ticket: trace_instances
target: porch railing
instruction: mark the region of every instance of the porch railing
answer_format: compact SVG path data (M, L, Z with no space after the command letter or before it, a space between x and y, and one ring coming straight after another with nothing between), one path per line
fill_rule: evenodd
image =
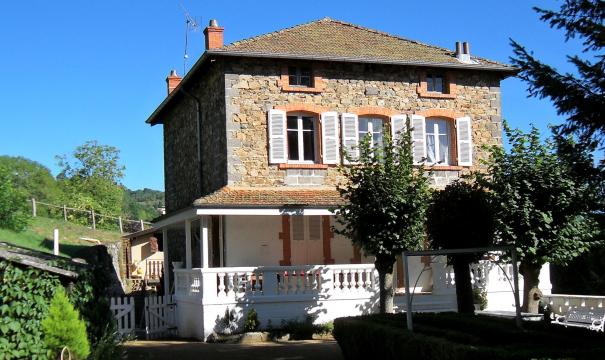
M550 295L544 295L543 300L551 309L556 314L565 314L571 309L588 309L590 310L603 309L605 305L605 296L574 295L562 294L554 294Z
M175 269L175 294L183 296L197 296L210 299L240 299L248 297L291 296L350 296L361 297L374 295L378 287L378 276L373 264L348 264L344 265L271 266L195 269Z

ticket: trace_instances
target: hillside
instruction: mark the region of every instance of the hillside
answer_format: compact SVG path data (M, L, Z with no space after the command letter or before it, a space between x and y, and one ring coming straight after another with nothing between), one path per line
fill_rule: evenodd
M164 207L164 192L146 188L141 190L133 190L125 189L124 194L122 209L123 216L134 219L142 219L146 221L150 221L161 215L158 209Z
M45 252L52 253L53 243L53 229L58 227L60 238L60 254L72 257L80 250L85 247L95 245L93 242L83 240L80 238L89 238L98 240L102 243L110 243L119 241L121 236L119 232L103 230L92 230L91 228L60 220L51 219L42 217L37 217L32 219L31 223L27 230L20 233L4 229L0 229L0 242L7 242L19 246Z

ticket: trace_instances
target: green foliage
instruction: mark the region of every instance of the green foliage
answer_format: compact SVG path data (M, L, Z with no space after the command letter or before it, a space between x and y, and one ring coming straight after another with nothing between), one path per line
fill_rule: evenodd
M473 288L473 294L474 304L478 304L480 310L484 310L487 306L488 303L486 291L479 288Z
M47 348L42 338L41 322L48 310L48 300L52 297L55 290L60 284L57 277L37 269L31 268L23 269L14 265L7 261L0 261L0 359L4 360L15 359L47 359Z
M14 186L22 192L29 198L35 198L42 201L53 203L60 198L60 190L54 177L48 168L37 162L21 157L0 156L0 167L3 166L10 170L11 180Z
M123 189L120 185L125 167L119 164L119 150L114 147L99 144L95 141L90 141L77 147L70 157L65 156L57 157L58 163L62 170L58 177L64 195L63 202L68 204L72 207L86 209L93 209L97 212L106 215L118 216L122 213ZM90 220L86 217L71 214L72 220L84 223ZM102 226L106 220L99 218L97 223Z
M605 348L602 344L602 336L586 329L557 327L540 322L524 323L525 329L521 331L516 328L513 319L446 313L433 314L423 313L414 315L414 333L407 331L405 314L388 314L341 318L334 320L334 335L340 346L345 359L400 359L403 353L409 359L491 359L570 358L600 358Z
M396 256L405 250L417 250L421 248L424 237L424 223L426 210L430 199L428 181L422 170L414 167L410 131L400 132L399 141L394 142L385 130L384 148L372 148L369 136L360 142L360 155L357 165L340 167L340 171L347 180L346 184L337 188L346 203L338 208L339 215L336 219L341 228L335 228L336 232L349 238L366 253L376 257L375 265L380 275L381 291L381 311L387 311L388 304L392 302L392 287L386 285L385 277L392 272ZM344 152L344 157L350 161L355 161Z
M486 247L493 245L495 232L495 220L489 195L477 186L466 182L456 181L447 186L444 190L435 192L427 214L427 231L433 247L441 249L452 249ZM449 262L453 264L456 277L456 289L459 312L466 313L474 312L471 281L468 269L470 263L479 259L484 254L459 254L448 258Z
M14 177L10 170L2 165L0 165L0 228L7 228L18 232L24 230L27 226L30 217L27 205L27 196L13 184L12 178Z
M117 329L115 322L111 321L106 328L102 336L96 344L89 358L91 360L119 360L126 359L127 352L123 345L124 340L120 335Z
M291 340L308 340L312 339L314 334L328 334L332 332L333 328L333 323L331 322L320 324L315 324L313 316L307 316L304 320L300 321L297 319L293 319L286 321L282 321L281 328L276 331L274 335L280 335L289 334Z
M258 318L258 315L255 309L251 308L247 313L246 318L244 324L244 331L246 332L250 332L257 331L260 326L260 322Z
M41 324L44 334L44 340L54 357L60 354L63 348L67 347L70 352L78 359L84 359L90 354L90 347L88 342L85 323L81 320L78 312L69 301L62 287L58 287L51 301L47 316L42 320Z
M565 42L574 37L583 41L584 55L593 55L591 59L582 59L578 55L568 56L568 60L576 69L576 74L568 73L562 74L552 67L537 59L521 45L511 40L515 56L511 59L513 64L518 66L521 70L518 76L529 84L528 90L531 96L550 99L557 109L559 114L568 116L568 122L559 128L560 132L566 134L574 133L579 136L583 143L590 142L590 138L605 140L605 123L604 119L605 101L605 59L602 52L605 45L605 3L601 0L565 0L558 11L534 8L541 16L541 20L548 23L552 28L565 29Z
M590 162L585 166L590 166L591 156L575 159L576 164L572 166L569 159L561 158L557 153L554 141L541 142L539 132L535 127L527 134L515 129L510 129L505 123L505 132L511 145L511 150L507 153L501 148L495 147L491 149L490 159L487 163L487 174L476 174L477 181L492 193L495 201L496 227L503 242L515 245L522 263L540 266L546 262L564 265L581 254L589 250L596 242L599 228L594 216L596 211L601 207L599 189L595 187L595 179L578 176L574 171L579 162Z
M124 192L122 209L122 213L126 218L135 219L142 219L148 221L150 221L161 215L158 209L164 206L164 192L153 190L145 188L141 190L130 190L126 189Z

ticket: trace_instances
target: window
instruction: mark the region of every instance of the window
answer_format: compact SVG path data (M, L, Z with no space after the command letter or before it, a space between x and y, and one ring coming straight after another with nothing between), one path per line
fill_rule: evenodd
M374 148L378 147L382 147L383 143L383 135L384 123L382 119L378 118L360 117L359 120L359 139L362 140L367 136L371 136L371 147Z
M288 68L289 84L290 86L313 87L312 80L312 73L310 68L306 67L301 67L289 66Z
M292 240L297 241L310 240L315 241L321 239L321 216L292 216Z
M444 76L439 74L427 74L426 80L427 84L427 91L430 92L446 93L445 89L446 87L444 81Z
M450 148L451 141L450 138L450 127L447 120L430 118L426 120L426 150L427 162L430 164L449 165L451 153Z
M315 162L316 158L316 117L305 115L287 115L287 133L288 155L288 160L294 162Z

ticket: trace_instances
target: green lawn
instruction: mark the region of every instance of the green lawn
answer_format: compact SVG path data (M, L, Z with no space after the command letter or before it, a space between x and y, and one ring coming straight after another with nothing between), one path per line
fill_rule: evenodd
M5 229L0 229L0 242L6 242L18 246L29 248L35 250L52 253L53 243L53 229L59 229L60 243L60 254L68 256L74 256L81 249L87 246L95 245L93 242L83 240L80 238L90 238L99 240L102 243L112 243L120 240L120 232L101 230L93 230L88 227L60 220L51 219L42 217L37 217L32 219L31 223L27 230L19 233Z

